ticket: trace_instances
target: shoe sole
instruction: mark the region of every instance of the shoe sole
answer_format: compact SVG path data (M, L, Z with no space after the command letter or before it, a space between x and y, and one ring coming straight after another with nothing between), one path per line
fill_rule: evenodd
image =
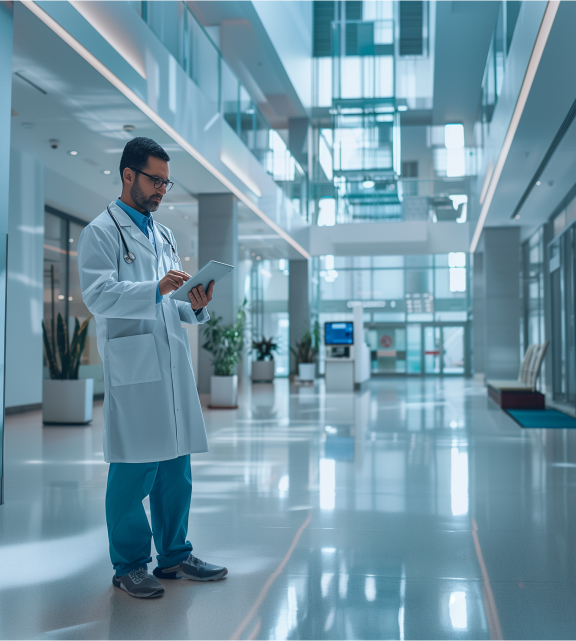
M170 580L175 580L182 579L203 582L216 581L224 578L227 574L229 570L225 569L220 573L208 578L199 578L190 576L183 573L179 571L169 572L164 572L160 570L157 574L158 567L157 569L156 567L153 573L156 578Z
M147 599L154 598L161 598L164 594L164 590L158 590L152 594L146 595L138 594L134 594L128 591L116 577L114 576L112 580L113 585L118 588L124 591L131 596L137 598Z

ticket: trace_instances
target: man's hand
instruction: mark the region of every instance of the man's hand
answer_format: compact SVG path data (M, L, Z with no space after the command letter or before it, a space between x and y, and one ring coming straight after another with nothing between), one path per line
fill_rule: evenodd
M189 293L189 298L191 303L192 309L196 311L205 307L212 299L213 293L214 281L211 281L208 287L208 291L205 292L202 285L200 285L196 288L193 288Z
M178 289L186 281L190 278L190 275L185 272L176 270L171 270L159 281L159 286L160 294L163 296Z

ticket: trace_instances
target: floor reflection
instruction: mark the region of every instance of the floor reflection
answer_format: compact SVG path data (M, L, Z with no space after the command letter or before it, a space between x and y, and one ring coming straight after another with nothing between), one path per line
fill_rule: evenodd
M102 410L98 406L91 427L42 428L38 412L9 418L6 427L6 505L0 508L0 638L129 638L394 639L573 638L575 631L576 433L569 430L523 430L486 399L486 391L469 379L374 379L366 389L352 394L326 394L321 380L313 386L289 386L287 379L243 389L239 411L206 411L210 453L192 456L193 491L189 536L199 557L229 566L228 579L214 584L169 584L164 598L152 604L133 599L112 589L103 507L107 469L102 459Z

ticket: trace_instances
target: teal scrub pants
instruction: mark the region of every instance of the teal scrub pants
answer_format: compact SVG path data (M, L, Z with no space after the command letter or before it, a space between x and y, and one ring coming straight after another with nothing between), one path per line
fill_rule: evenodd
M106 516L111 560L117 577L124 576L137 567L146 567L151 561L151 539L153 535L157 554L158 567L171 567L185 560L192 550L192 544L186 540L187 534L192 485L189 454L172 460L146 463L110 463L106 496ZM149 494L152 531L142 502Z

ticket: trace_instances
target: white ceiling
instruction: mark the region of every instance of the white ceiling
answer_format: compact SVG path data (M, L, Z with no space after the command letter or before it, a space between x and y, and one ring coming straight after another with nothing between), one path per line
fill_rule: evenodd
M500 2L489 0L452 1L436 2L435 67L434 76L433 124L442 126L453 121L463 123L465 127L466 140L472 141L474 125L477 120L481 96L481 87L491 39L494 31Z
M520 212L521 218L517 221L512 220L511 216L547 151L552 141L575 99L576 73L576 39L573 34L576 21L576 2L561 2L510 151L487 217L486 226L521 224L525 235L544 222L576 182L576 125L572 123L541 177L541 185L533 188Z

